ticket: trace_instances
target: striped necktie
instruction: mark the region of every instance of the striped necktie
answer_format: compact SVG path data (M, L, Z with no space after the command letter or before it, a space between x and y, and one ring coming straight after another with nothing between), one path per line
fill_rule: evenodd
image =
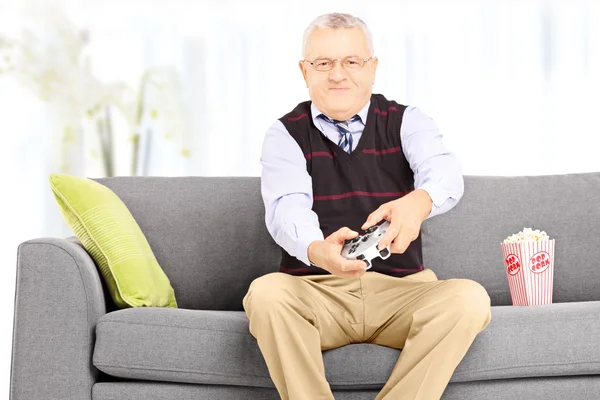
M353 146L353 141L349 126L350 123L360 119L359 115L354 115L350 120L346 121L341 121L335 120L329 117L324 114L321 114L318 116L334 124L337 128L341 135L338 145L342 149L349 154L352 152Z

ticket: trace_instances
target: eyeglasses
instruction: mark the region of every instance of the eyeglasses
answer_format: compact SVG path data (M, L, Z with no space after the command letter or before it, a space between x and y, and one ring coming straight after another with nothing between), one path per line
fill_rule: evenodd
M369 61L374 57L370 57L369 59L363 59L359 57L354 56L350 56L342 59L331 59L325 58L321 59L317 59L312 62L307 60L302 60L311 64L314 69L322 72L331 70L334 66L336 61L341 60L342 67L348 70L358 70L362 68Z

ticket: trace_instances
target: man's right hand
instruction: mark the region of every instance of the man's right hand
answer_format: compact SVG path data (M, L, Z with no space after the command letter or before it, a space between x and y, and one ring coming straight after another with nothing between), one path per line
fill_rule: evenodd
M341 256L341 251L346 240L352 239L359 235L357 232L353 231L347 227L343 227L330 235L324 240L313 241L308 248L308 256L311 263L329 272L334 275L344 277L361 277L366 271L367 264L363 261L359 260L349 260Z

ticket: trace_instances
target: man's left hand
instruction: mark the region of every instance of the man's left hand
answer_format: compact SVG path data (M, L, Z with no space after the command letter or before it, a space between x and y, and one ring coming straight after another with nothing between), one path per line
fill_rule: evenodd
M386 233L379 242L378 251L391 244L390 249L391 253L403 253L411 243L418 237L422 223L430 214L432 207L432 201L430 195L424 190L418 189L400 198L381 205L379 208L370 214L361 229L365 230L385 219L391 223Z

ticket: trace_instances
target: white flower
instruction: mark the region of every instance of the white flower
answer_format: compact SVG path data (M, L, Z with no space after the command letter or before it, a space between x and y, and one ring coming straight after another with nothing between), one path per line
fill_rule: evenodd
M137 91L122 82L102 82L91 73L89 57L85 53L88 34L71 23L65 14L57 6L38 6L25 13L22 31L12 37L0 35L0 73L9 71L15 75L21 84L48 103L57 126L55 133L60 136L58 142L69 142L69 137L75 137L73 131L80 128L84 118L90 119L95 130L101 127L112 137L112 127L105 122L105 106L110 105L119 110L127 122L129 131L136 140L144 113L149 112L155 128L170 137L184 138L187 131L181 98L181 91L176 70L168 67L151 69L145 73ZM104 148L102 156L112 158L111 149ZM104 164L113 162L105 159ZM64 146L58 150L65 152Z
M176 137L179 138L185 129L185 116L183 112L182 96L177 71L173 68L163 67L161 68L154 68L148 71L147 80L146 97L144 100L146 104L146 109L150 111L150 115L158 121L158 126L164 135L169 135L171 139Z

